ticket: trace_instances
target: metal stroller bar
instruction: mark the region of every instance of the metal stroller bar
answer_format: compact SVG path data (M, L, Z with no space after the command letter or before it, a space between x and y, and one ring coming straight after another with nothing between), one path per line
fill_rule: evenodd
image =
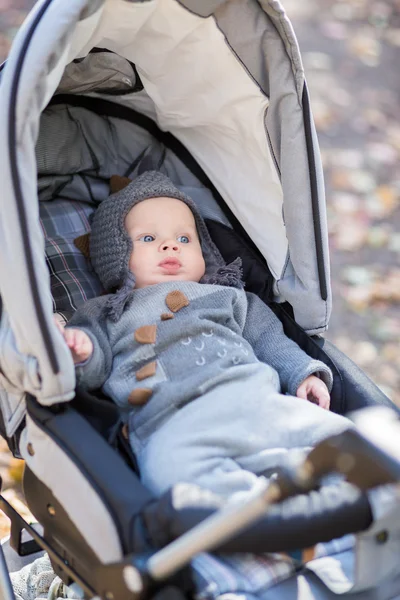
M211 550L223 542L234 533L238 533L244 529L264 514L269 505L280 500L281 496L281 490L278 484L274 482L269 482L261 476L253 494L244 504L232 504L214 514L198 525L195 529L188 532L152 556L147 563L147 569L152 578L156 580L164 579L170 575L178 568L185 565L194 555L205 550Z

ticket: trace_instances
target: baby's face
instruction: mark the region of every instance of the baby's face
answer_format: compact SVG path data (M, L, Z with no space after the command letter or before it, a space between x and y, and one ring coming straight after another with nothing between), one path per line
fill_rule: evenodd
M163 282L172 281L199 281L205 272L205 264L196 228L194 217L188 206L183 202L176 199L163 197L144 200L132 208L125 220L125 226L133 243L133 251L129 263L129 267L136 280L136 288L141 288Z

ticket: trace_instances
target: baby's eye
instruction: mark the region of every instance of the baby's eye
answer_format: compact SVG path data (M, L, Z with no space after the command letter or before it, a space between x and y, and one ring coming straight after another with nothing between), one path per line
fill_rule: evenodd
M139 239L139 241L147 242L151 242L155 240L155 237L149 234L148 234L141 236Z
M184 235L180 235L182 236L178 236L177 241L180 241L178 242L186 244L190 241L188 236Z

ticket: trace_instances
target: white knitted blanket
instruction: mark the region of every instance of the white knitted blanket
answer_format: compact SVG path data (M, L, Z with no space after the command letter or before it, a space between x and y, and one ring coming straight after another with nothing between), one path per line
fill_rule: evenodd
M16 600L59 600L67 598L74 599L80 599L81 597L75 594L74 588L65 586L61 579L54 573L49 557L46 552L44 556L37 559L24 567L19 571L10 574L11 580L14 590Z

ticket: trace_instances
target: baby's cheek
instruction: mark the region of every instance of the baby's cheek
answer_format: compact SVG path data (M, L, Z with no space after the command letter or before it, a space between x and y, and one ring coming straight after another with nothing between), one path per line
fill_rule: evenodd
M197 264L198 268L198 280L199 280L204 276L206 268L204 259L202 255L198 258Z
M130 272L134 274L136 277L141 275L139 274L144 270L143 266L144 262L139 256L135 255L132 253L129 263L129 268Z
M134 272L134 262L133 253L132 253L129 260L129 270L132 272Z
M206 268L205 262L203 257L202 259L202 264L201 277L205 274Z

